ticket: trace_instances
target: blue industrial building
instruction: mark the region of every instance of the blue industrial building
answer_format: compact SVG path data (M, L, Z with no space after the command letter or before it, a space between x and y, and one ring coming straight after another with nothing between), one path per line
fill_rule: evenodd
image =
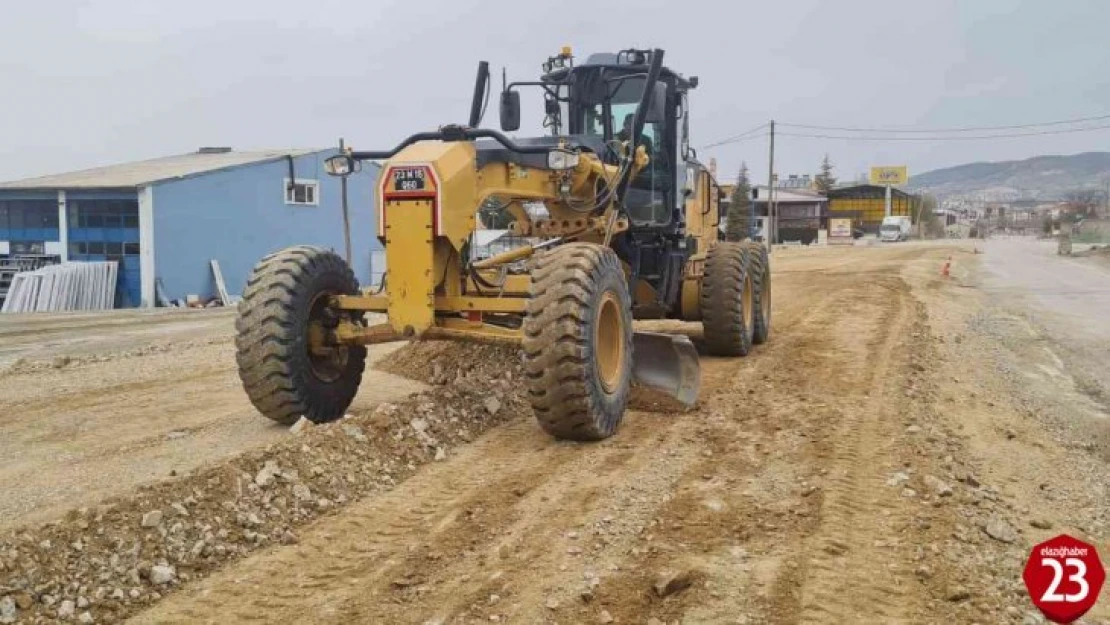
M192 295L211 299L217 292L209 260L217 260L230 294L241 294L252 266L265 254L293 244L317 244L345 254L340 180L325 174L322 162L338 150L295 150L235 151L228 148L203 148L193 153L10 182L0 184L0 256L49 255L63 261L117 260L120 264L116 301L117 307L156 306L156 280L170 301ZM361 285L371 283L373 258L379 261L385 256L375 235L374 190L379 167L367 163L363 170L347 179L352 265ZM375 266L372 273L380 275L383 267Z

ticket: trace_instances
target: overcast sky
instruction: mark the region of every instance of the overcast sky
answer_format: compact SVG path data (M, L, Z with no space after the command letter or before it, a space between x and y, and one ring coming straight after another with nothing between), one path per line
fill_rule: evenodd
M1110 114L1110 3L1079 1L809 1L747 2L571 0L550 3L491 0L355 1L193 0L189 2L53 0L49 2L7 2L0 25L0 181L190 151L202 145L232 146L237 149L328 146L342 136L358 149L387 148L410 133L466 119L475 66L483 59L517 79L535 78L542 60L571 44L578 55L630 47L663 47L668 67L702 79L691 100L693 145L705 145L774 119L783 122L837 126L936 128L1029 123ZM812 173L827 151L842 178L851 178L873 164L908 164L912 173L967 162L1110 149L1110 129L1076 134L960 142L854 142L782 136L776 145L780 173ZM726 181L745 159L759 181L767 178L765 138L701 151L702 161L715 156ZM528 124L540 135L538 114L523 119ZM485 124L497 124L494 103ZM525 98L524 105L538 110L540 101Z

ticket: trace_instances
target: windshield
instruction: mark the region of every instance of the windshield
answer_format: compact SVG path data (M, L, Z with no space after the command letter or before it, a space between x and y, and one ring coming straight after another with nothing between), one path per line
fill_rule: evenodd
M666 206L666 194L668 187L668 172L666 152L663 148L665 130L661 123L645 121L637 143L643 146L650 160L648 165L633 179L625 199L625 204L636 221L666 222L670 217ZM586 134L605 139L611 142L626 142L630 140L635 113L643 94L645 78L641 76L610 79L604 92L609 97L603 101L582 105L582 131Z

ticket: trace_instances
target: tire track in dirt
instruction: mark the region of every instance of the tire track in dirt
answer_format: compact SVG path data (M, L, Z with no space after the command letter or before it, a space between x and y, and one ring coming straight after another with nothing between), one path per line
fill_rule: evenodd
M798 552L803 562L800 623L848 622L865 617L881 622L904 622L915 610L906 586L911 579L891 567L891 548L898 547L887 538L898 532L895 528L907 522L902 505L877 468L896 463L894 449L899 422L895 414L898 375L891 370L899 342L907 335L908 313L906 287L892 288L882 283L885 292L860 300L846 315L858 323L839 324L836 338L845 349L858 352L852 362L867 363L861 371L841 371L846 374L839 382L851 387L868 389L861 405L843 405L837 432L823 448L830 476L825 488L820 524ZM854 332L863 324L871 340L860 342Z

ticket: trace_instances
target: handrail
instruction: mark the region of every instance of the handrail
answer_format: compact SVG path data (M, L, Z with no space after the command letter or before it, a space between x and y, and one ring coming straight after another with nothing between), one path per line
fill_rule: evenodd
M548 146L525 146L517 144L511 139L500 132L492 129L473 129L455 125L443 126L440 130L422 132L411 135L391 150L385 151L355 151L350 153L350 158L357 160L379 160L391 158L405 148L420 141L430 140L455 141L472 140L482 138L490 138L495 140L511 151L523 154L545 154L552 149Z

